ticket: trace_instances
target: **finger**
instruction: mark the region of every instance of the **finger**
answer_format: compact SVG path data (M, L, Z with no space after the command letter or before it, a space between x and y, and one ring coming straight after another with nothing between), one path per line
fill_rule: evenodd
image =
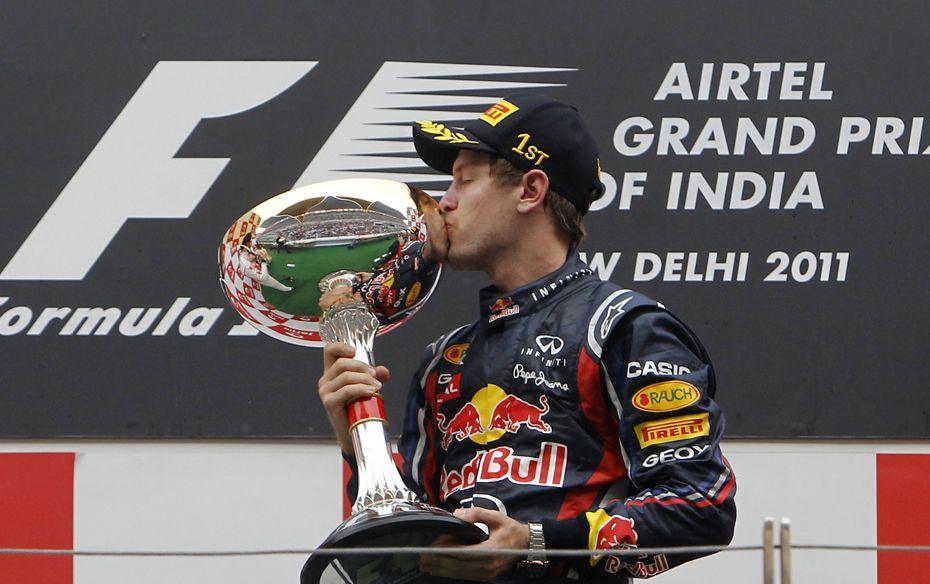
M359 360L351 358L341 357L334 361L332 365L324 371L323 375L320 380L320 383L329 382L336 379L341 375L345 373L357 373L366 375L374 379L376 378L376 369Z
M340 387L350 385L357 384L368 385L375 389L380 389L382 383L373 373L373 371L364 366L358 367L356 364L360 362L348 362L345 368L340 367L332 370L333 376L322 379L321 389L325 388L324 393L330 393L333 391L338 391Z
M459 508L454 511L454 515L460 519L472 523L483 523L490 527L493 527L502 524L508 517L499 511L486 509L479 507L470 507L466 508Z
M320 384L319 389L320 397L326 402L334 403L338 402L343 403L359 397L358 392L363 391L368 394L379 392L383 384L370 374L352 371L346 371L333 379Z
M350 385L343 387L338 391L321 396L323 404L327 411L343 414L350 403L356 400L370 398L378 393L368 385Z
M323 353L324 357L324 370L328 369L340 358L353 358L355 355L355 348L346 343L339 342L325 344Z
M386 384L389 380L391 375L389 370L384 366L375 366L375 378L383 384Z

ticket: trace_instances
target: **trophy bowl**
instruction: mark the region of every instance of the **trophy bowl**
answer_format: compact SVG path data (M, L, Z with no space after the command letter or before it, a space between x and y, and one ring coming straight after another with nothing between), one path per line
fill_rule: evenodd
M374 337L400 326L424 305L437 285L442 266L425 261L422 254L427 236L425 213L435 212L439 205L424 192L397 181L378 179L343 179L309 185L277 195L246 212L227 230L218 252L221 288L238 313L259 331L278 340L303 346L322 347L328 342L343 341L357 348L355 357L372 366ZM381 394L348 404L347 412L358 469L359 489L352 515L337 528L306 561L300 576L301 584L361 582L382 584L439 581L418 572L416 555L328 554L325 548L395 547L428 547L439 535L449 535L467 544L487 539L484 530L425 503L404 483L392 456Z

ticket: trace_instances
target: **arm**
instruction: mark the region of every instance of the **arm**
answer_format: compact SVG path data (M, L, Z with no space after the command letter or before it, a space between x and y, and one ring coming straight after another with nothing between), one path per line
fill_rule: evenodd
M614 329L604 346L602 360L605 400L615 408L620 450L629 483L625 494L615 490L614 497L599 503L596 508L574 519L544 523L551 546L598 549L700 545L726 545L731 540L735 521L735 478L718 445L724 431L724 416L714 401L715 381L709 358L698 340L679 320L662 310L639 311ZM594 557L577 568L607 575L650 577L703 554L686 554L663 554L634 557Z
M632 489L622 504L627 516L633 521L639 547L706 545L726 545L731 541L736 518L735 477L719 446L725 430L725 417L714 399L716 388L714 371L706 352L691 331L670 314L664 311L644 313L632 319L629 326L621 328L606 349L604 360L606 372L622 405L620 440L629 457L628 469ZM648 576L706 554L668 554L665 559L651 555L626 568L632 573ZM662 411L649 411L671 406L677 409ZM676 369L664 375L661 370Z

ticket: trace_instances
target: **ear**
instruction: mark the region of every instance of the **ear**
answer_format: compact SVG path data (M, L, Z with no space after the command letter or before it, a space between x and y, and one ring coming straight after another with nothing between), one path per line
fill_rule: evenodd
M521 186L522 190L518 206L518 212L523 213L529 213L535 210L543 208L545 196L549 189L549 182L548 177L545 172L540 169L532 169L523 174Z

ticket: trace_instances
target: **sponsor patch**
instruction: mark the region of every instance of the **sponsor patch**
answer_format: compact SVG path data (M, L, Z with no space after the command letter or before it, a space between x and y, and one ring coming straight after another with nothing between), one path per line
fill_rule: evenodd
M511 298L507 298L505 299L498 299L489 307L491 313L488 319L488 323L491 323L499 319L516 314L520 313L520 305L513 302Z
M627 367L627 378L633 378L648 375L668 375L679 376L691 373L691 369L684 366L666 362L644 361L645 362L631 361Z
M564 340L557 336L547 335L540 335L536 337L536 344L543 353L548 353L552 355L556 355L561 351L564 346Z
M594 512L586 512L585 516L589 525L588 549L593 550L623 549L636 547L638 536L634 528L634 520L623 516L615 515L610 515L603 509L598 509ZM589 560L591 566L595 566L601 559L602 555L592 555ZM615 568L605 566L606 571L619 572L620 565Z
M678 380L666 381L650 385L639 390L632 398L632 404L636 409L647 412L666 412L681 409L698 401L701 395L698 388L686 382Z
M600 328L600 338L606 339L614 322L625 312L624 308L634 297L629 296L609 307Z
M461 372L454 375L445 373L437 376L436 381L443 389L436 394L436 401L438 405L450 400L460 398L461 376Z
M551 442L542 442L538 456L526 456L516 455L511 447L501 447L479 452L461 468L449 470L443 467L440 478L440 498L443 502L451 495L461 490L474 488L478 483L487 483L505 481L518 485L532 485L550 487L561 487L564 481L568 448L565 444Z
M409 292L405 300L405 306L409 307L416 302L419 298L421 291L423 285L419 282L414 282L411 287Z
M447 347L443 353L443 358L448 362L457 365L461 365L467 352L469 346L468 342L463 344L458 344Z
M641 447L645 448L652 445L680 441L702 436L709 436L710 431L709 414L705 412L699 414L682 416L654 421L649 421L636 425L634 430Z
M650 468L657 465L675 461L688 460L696 457L710 448L710 445L706 444L705 445L689 446L680 447L675 449L668 449L661 452L652 454L646 457L641 465L645 468Z
M552 427L543 420L549 411L548 398L544 395L539 396L539 406L508 394L497 385L489 384L476 392L470 401L448 419L443 413L437 412L436 417L439 431L443 434L442 448L447 450L452 442L460 442L467 439L478 444L487 444L497 440L507 433L516 433L523 427L547 434L552 432Z
M517 106L503 99L488 108L479 119L487 123L492 126L496 126L501 121L510 115L519 110Z
M514 367L512 374L514 379L518 379L529 385L535 385L539 387L545 387L551 389L558 389L564 392L570 391L570 386L566 383L561 382L548 379L544 371L527 370L523 364L517 363Z
M648 578L666 571L670 568L665 554L657 554L650 563L640 560L626 566L627 571L636 578Z

